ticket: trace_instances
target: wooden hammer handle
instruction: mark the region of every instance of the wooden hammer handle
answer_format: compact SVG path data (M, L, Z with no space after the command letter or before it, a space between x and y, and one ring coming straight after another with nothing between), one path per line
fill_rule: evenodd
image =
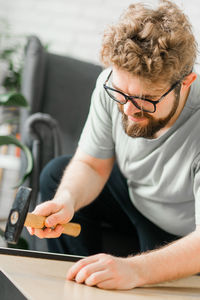
M36 229L41 229L45 227L45 223L46 217L37 215L30 213L28 213L25 221L24 226L29 227L38 228ZM76 237L80 234L81 228L80 224L70 222L65 224L61 224L64 228L64 229L63 233L68 235Z

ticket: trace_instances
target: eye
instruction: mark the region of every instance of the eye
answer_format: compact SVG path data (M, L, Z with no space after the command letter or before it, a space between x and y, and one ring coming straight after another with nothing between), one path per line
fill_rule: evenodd
M154 96L152 97L144 97L148 100L153 101L157 101L159 98L159 96Z
M151 101L157 101L158 97L153 98L149 99Z

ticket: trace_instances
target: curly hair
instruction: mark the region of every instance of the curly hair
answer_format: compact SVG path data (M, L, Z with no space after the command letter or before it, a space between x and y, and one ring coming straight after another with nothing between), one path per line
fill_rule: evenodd
M184 13L179 9L177 5L167 0L161 0L156 10L152 9L141 3L130 5L126 11L122 15L118 23L110 26L106 29L103 36L102 47L100 53L100 59L105 67L114 65L133 74L140 76L152 82L159 80L167 81L172 83L190 73L194 65L197 53L197 46L190 22Z

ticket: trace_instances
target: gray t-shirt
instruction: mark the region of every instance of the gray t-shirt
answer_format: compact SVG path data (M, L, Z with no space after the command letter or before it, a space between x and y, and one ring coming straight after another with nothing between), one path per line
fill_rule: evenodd
M195 229L195 224L200 224L200 78L198 77L191 87L190 93L185 106L179 117L170 129L161 136L155 139L136 138L132 138L125 134L122 126L121 115L116 104L105 92L103 86L110 70L106 69L99 76L92 98L89 115L81 136L79 143L80 148L89 155L99 158L108 158L115 155L118 164L121 171L127 180L131 200L137 209L152 222L166 231L173 234L183 236L191 232Z

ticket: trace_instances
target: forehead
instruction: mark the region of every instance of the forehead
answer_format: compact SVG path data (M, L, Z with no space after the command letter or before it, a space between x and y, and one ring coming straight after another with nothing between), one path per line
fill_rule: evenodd
M158 80L156 81L151 81L150 79L139 76L134 75L124 70L116 68L113 68L111 79L113 86L126 93L135 95L140 94L145 95L149 95L153 96L156 95L160 95L161 93L166 91L170 86L170 84L165 81Z

